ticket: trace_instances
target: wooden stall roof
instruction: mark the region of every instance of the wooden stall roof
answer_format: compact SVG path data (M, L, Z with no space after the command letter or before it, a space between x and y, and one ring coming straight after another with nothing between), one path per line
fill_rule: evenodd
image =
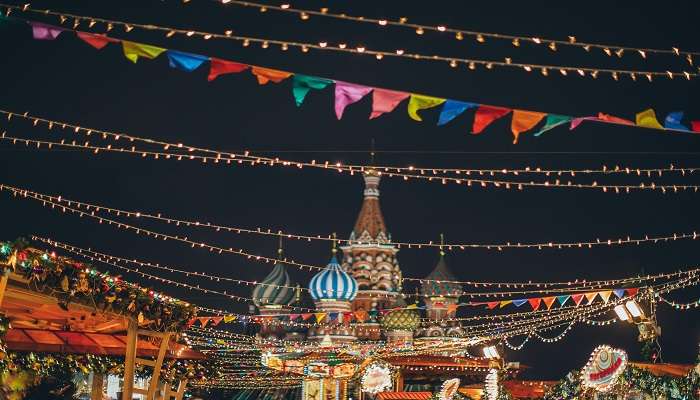
M126 347L126 335L83 332L26 329L11 328L5 338L9 350L20 351L48 352L124 356ZM186 346L171 341L166 358L191 359L203 359L207 357L199 352L191 349ZM137 357L156 357L159 347L150 341L139 339L137 346Z
M426 400L430 398L432 394L431 392L381 392L377 394L376 400Z
M502 383L514 399L538 399L543 397L544 395L550 388L558 383L558 381L540 381L518 380L505 380ZM459 391L463 394L475 398L480 398L483 394L483 383L482 383L460 387Z
M657 363L650 363L630 362L632 366L644 369L656 375L661 376L665 376L682 377L688 374L688 372L695 366L691 365L681 364Z
M488 368L489 364L488 360L471 359L463 357L437 356L426 355L418 357L416 356L402 356L398 355L393 357L387 357L385 360L395 366L425 366L448 367L474 367Z

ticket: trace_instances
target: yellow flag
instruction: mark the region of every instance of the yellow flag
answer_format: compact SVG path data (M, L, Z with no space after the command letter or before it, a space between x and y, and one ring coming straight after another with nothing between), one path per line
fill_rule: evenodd
M417 111L430 108L435 107L445 102L447 99L420 95L411 94L410 99L408 106L408 113L411 118L417 121L422 121L422 118L418 115Z
M316 318L316 322L318 323L322 322L325 318L326 317L326 313L314 313L314 314Z
M126 41L122 41L123 50L125 57L134 63L137 62L139 57L142 57L150 59L154 59L163 52L167 50L166 49L150 45Z
M500 308L502 308L512 303L512 300L507 300L503 301L500 301Z
M636 125L644 127L659 129L663 129L663 127L658 121L655 113L653 109L648 109L637 114L636 115Z
M225 323L229 323L235 320L236 318L236 316L234 315L225 315L223 319Z

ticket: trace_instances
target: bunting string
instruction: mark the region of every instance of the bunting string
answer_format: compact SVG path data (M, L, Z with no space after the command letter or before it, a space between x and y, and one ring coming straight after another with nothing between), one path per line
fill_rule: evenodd
M309 241L315 240L326 241L335 241L341 244L371 244L371 242L364 243L360 240L339 239L329 235L317 235L313 236L296 234L280 231L273 231L268 228L259 228L253 229L221 225L195 220L181 219L165 216L160 212L154 214L146 212L126 210L74 200L62 195L55 196L32 191L3 184L0 184L0 191L6 191L40 201L48 200L55 204L65 204L79 209L84 208L88 211L101 212L118 216L149 219L179 226L209 229L219 232L243 233L256 235L269 236ZM548 248L590 248L594 246L652 243L654 244L686 239L697 240L699 236L696 231L691 233L676 233L665 236L654 236L644 235L644 237L632 238L629 234L626 238L607 239L583 242L552 242L530 243L513 243L512 242L489 244L463 243L406 242L394 241L384 243L399 248L438 248L444 250L462 250L475 248L492 250L512 248L536 248L540 250Z
M63 31L74 30L84 23L90 28L95 27L97 23L104 25L106 31L111 31L116 26L120 27L126 32L130 32L136 28L147 31L161 31L168 38L176 35L207 40L212 39L221 39L237 41L247 48L252 43L260 45L264 50L275 44L284 52L290 48L296 48L307 54L311 49L315 50L374 56L378 60L389 57L445 63L454 68L461 66L473 71L478 66L488 70L494 70L498 68L514 68L529 73L538 69L544 76L549 76L550 72L558 72L563 76L575 76L596 78L603 72L616 81L624 76L636 81L638 77L644 78L651 83L655 77L672 79L679 78L689 80L698 76L698 72L648 71L574 66L552 65L514 62L508 57L503 61L442 56L407 52L401 48L391 51L372 50L365 46L349 47L344 43L334 45L327 42L312 43L234 35L232 30L228 30L223 34L196 30L175 28L149 24L142 24L67 13L35 8L28 6L17 6L0 3L0 7L4 7L7 14L14 11L54 16L63 24L71 20L73 28L55 27L38 22L28 21L38 27L34 36L41 39L54 39ZM132 53L134 62L141 56L154 59L158 54L146 51L141 53ZM151 45L152 51L160 48ZM134 49L141 51L146 48L142 47ZM129 47L131 42L126 42Z
M452 28L444 25L433 26L409 22L405 17L389 19L383 18L379 19L365 16L357 16L344 13L333 13L326 7L322 7L319 11L292 7L289 3L274 5L248 1L236 0L213 0L218 3L258 9L263 14L270 10L278 12L296 14L301 21L306 21L312 16L375 25L382 27L396 27L413 30L419 38L427 32L454 35L454 39L459 41L469 38L479 43L486 43L488 39L509 41L515 47L519 47L523 44L528 43L536 47L545 46L554 52L560 47L573 47L583 49L587 54L593 49L597 50L610 57L615 56L621 58L625 55L633 53L645 61L650 54L663 55L670 55L682 58L692 66L694 59L700 52L684 51L676 47L668 49L661 49L645 47L635 47L587 42L579 42L575 36L568 36L567 40L546 38L535 36L523 36Z
M372 169L386 174L406 172L421 175L431 175L436 179L440 178L442 174L469 175L473 174L494 176L499 174L517 176L523 174L529 175L562 176L568 175L572 177L583 174L594 174L611 175L620 174L652 177L656 176L660 177L667 173L676 173L684 176L694 174L700 167L679 167L672 164L664 168L658 168L622 167L618 165L608 169L607 165L597 169L550 169L538 167L482 169L468 168L452 168L430 167L347 164L327 161L323 162L303 162L251 155L250 151L238 152L227 152L177 143L168 142L128 134L102 130L97 128L80 126L63 121L47 119L33 115L27 112L21 113L0 109L0 115L5 115L10 122L18 118L30 121L33 127L43 124L50 130L56 129L69 130L76 134L81 134L87 137L94 135L118 141L121 137L131 142L140 142L144 144L162 146L163 150L176 149L184 150L184 154L176 154L164 152L145 152L147 156L171 157L197 160L230 163L229 159L235 159L239 163L247 163L251 165L277 165L290 166L298 168L309 167L328 169L339 169L353 173L361 173ZM123 149L143 154L144 152L132 147ZM203 153L209 156L201 156L193 152ZM96 146L93 150L100 150Z
M635 184L601 184L596 181L589 183L578 183L570 180L564 181L560 179L541 181L528 181L485 179L472 177L464 178L424 176L401 173L383 173L376 171L377 175L401 178L405 181L415 179L444 184L453 184L465 186L486 188L490 187L511 190L521 190L528 188L580 189L601 191L605 193L624 194L641 191L658 191L664 194L691 191L696 192L700 189L700 185L686 184L658 184L654 181ZM163 161L200 160L204 163L223 164L231 164L234 160L227 159L220 163L222 159L218 158L189 154L149 151L138 149L134 146L130 148L94 145L87 141L79 143L75 140L68 142L64 139L59 142L54 141L29 139L7 135L5 130L0 136L0 140L17 145L34 146L38 149L44 146L50 150L55 147L76 149L89 151L95 154L101 152L114 152L139 156L143 158L150 156L154 159ZM278 162L274 160L269 162L268 166L294 166L301 169L304 165L314 165L314 162L304 164L300 162ZM320 168L333 169L340 173L348 171L338 164L331 166L327 164ZM239 164L247 163L251 165L257 164L258 160L249 160L239 159L235 161ZM352 169L348 174L363 173Z

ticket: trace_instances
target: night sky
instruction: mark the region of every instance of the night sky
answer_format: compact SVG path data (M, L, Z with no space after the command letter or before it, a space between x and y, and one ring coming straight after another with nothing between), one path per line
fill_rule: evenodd
M435 127L438 109L425 111L422 124L408 118L403 103L394 113L369 121L370 97L347 108L342 121L335 118L332 89L310 93L302 107L295 107L290 82L260 87L250 74L226 75L208 84L206 66L192 73L168 68L166 56L131 64L114 44L98 52L68 33L53 41L34 41L28 26L0 28L2 48L0 108L93 127L229 151L250 150L287 159L368 163L371 139L376 139L377 164L475 168L535 167L564 168L700 166L700 136L588 123L572 132L560 127L536 139L527 133L513 146L508 117L496 122L479 136L469 135L473 113L467 112L445 127ZM148 211L242 227L267 227L296 233L349 235L362 202L362 178L313 169L230 167L148 159L128 155L34 149L2 143L0 182L50 194L126 209ZM396 241L436 241L442 231L450 242L580 241L598 238L691 232L698 227L698 194L648 192L620 195L591 191L546 189L510 190L384 179L380 188L384 217ZM653 106L661 120L669 111L684 110L690 118L700 119L698 81L659 79L653 83L569 77L502 69L470 71L440 63L312 51L246 48L235 42L175 37L167 40L162 34L114 29L111 36L253 64L346 81L475 102L579 116L604 112L627 118ZM478 44L473 40L456 41L447 34L428 33L420 37L411 31L316 18L303 22L297 17L197 0L190 2L141 0L137 1L35 1L31 5L84 15L216 32L232 29L240 35L291 40L340 42L388 50L399 48L422 53L552 64L680 71L687 68L682 59L655 55L645 62L634 54L620 58L563 48L554 53L543 46L524 45L515 49L508 41ZM630 2L461 2L443 0L427 2L295 2L294 6L379 17L407 17L411 22L563 39L572 34L583 41L661 48L697 49L699 3L676 1L653 6ZM601 279L677 270L698 265L697 242L680 241L665 244L561 250L456 251L449 254L448 262L458 279L494 281ZM216 255L171 241L162 242L45 208L35 202L1 195L0 239L36 234L115 255L249 280L262 280L271 267L232 255ZM521 352L508 352L508 358L533 366L523 376L536 379L559 379L569 370L583 366L594 346L605 343L625 348L634 360L639 358L636 329L626 323L602 327L578 326L556 345L531 341ZM663 328L662 355L666 362L694 362L700 337L700 311L677 312L661 304L658 317ZM202 230L179 230L195 240L246 249L253 253L275 256L276 238L214 233ZM437 262L437 249L402 250L398 256L405 277L425 277ZM286 241L286 255L302 262L323 266L331 255L328 242ZM203 305L246 313L248 305L167 286L156 288ZM28 123L0 123L13 136L45 137L45 129L32 129ZM252 289L200 281L204 285L249 297ZM697 300L698 291L687 290L670 296L679 301ZM313 274L289 268L294 280L306 284ZM133 221L165 232L176 233L174 227ZM29 18L57 24L56 19L26 14ZM179 275L166 275L172 279L196 281ZM149 285L133 275L124 277Z

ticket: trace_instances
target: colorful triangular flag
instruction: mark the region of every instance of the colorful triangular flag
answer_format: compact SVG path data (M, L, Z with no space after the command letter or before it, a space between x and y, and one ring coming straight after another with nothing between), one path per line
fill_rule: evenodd
M563 115L552 114L548 114L546 119L545 124L538 132L534 133L535 137L539 136L546 132L559 126L567 123L572 120L572 117Z
M89 32L76 31L76 35L81 39L96 49L100 50L110 43L114 43L118 42L118 40L105 36L107 35L88 33Z
M556 297L552 296L550 297L546 297L542 298L542 300L545 304L548 310L551 309L551 308L553 304L556 299Z
M653 109L648 109L636 114L636 122L637 126L652 128L659 129L664 129L658 121L655 113Z
M584 297L584 294L575 294L571 295L571 298L578 307Z
M670 129L688 131L688 127L684 126L681 121L682 121L684 115L684 111L676 111L674 112L670 112L666 117L664 121L664 128Z
M512 301L510 300L503 300L505 301L500 301L499 305L501 309L502 308L503 308L508 305L512 303Z
M210 58L202 55L189 53L173 50L167 50L166 54L169 60L169 66L173 68L179 69L187 72L191 72L195 70Z
M598 292L591 292L589 293L585 293L585 296L588 301L587 305L588 304L592 304L598 294Z
M512 122L511 123L511 128L514 138L513 144L517 144L520 134L528 131L534 128L546 115L546 113L519 110L513 110Z
M474 108L479 105L475 103L464 102L452 100L448 99L443 105L438 121L437 125L441 126L446 124L461 114L468 109Z
M531 298L527 300L531 306L533 310L537 310L539 307L541 303L542 298Z
M500 107L490 106L480 104L475 114L472 131L473 134L478 134L482 132L486 127L496 120L506 115L511 112L511 109Z
M139 57L141 57L149 59L153 59L157 57L167 49L154 46L122 40L123 52L126 58L134 63L138 61Z
M435 107L441 104L445 103L446 99L414 94L411 94L407 109L409 117L417 121L422 121L422 119L417 112L421 110Z
M562 306L568 301L571 296L569 295L560 295L562 296L557 296L557 299L560 305L561 306Z
M375 88L373 91L372 111L369 118L371 119L376 118L382 114L392 112L398 105L402 101L411 95L408 93L388 90Z
M28 21L28 23L32 28L33 38L39 40L54 40L64 31L67 29L61 27L32 21Z
M335 110L338 120L341 119L345 109L349 105L358 102L373 89L369 87L345 82L335 81Z
M256 76L257 80L260 85L264 85L268 83L268 82L279 83L283 80L288 78L293 74L285 71L276 70L254 66L251 69L251 73Z
M613 292L618 298L620 298L624 297L625 291L624 289L614 289Z
M612 294L612 290L608 290L606 291L602 291L598 292L598 293L605 303L608 303L609 299Z
M526 303L527 303L528 300L526 299L516 299L518 300L513 300L513 304L517 307L519 307Z
M334 82L328 79L322 78L299 74L293 74L292 90L296 105L301 106L306 96L312 89L317 90L323 89Z
M239 63L216 58L210 58L210 71L207 77L208 81L212 81L221 75L233 73L240 73L251 67L248 65Z

